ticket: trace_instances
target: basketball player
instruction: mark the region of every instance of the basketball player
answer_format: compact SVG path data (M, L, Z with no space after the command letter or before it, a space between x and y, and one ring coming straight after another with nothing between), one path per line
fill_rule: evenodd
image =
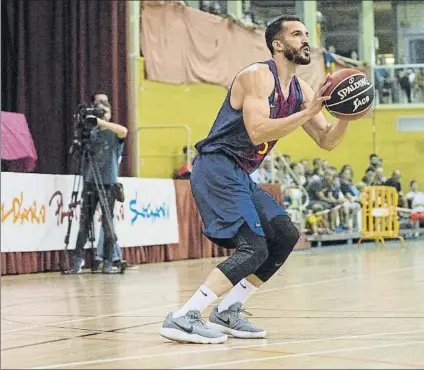
M199 155L195 161L191 177L192 191L205 226L204 233L212 241L225 248L235 248L235 252L210 273L205 282L178 311L169 314L160 330L160 335L175 341L198 343L223 343L227 338L227 334L239 338L265 338L266 331L255 326L240 314L242 305L262 284L270 279L284 263L298 241L299 235L298 231L281 205L251 180L249 175L257 168L279 139L302 127L322 149L331 150L339 143L348 126L348 121L339 121L331 126L321 112L323 102L331 98L323 95L331 83L328 75L315 95L309 85L295 75L298 66L310 64L310 53L308 31L298 18L282 16L267 26L265 36L267 45L273 56L271 60L254 64L244 69L236 76L208 137L195 145ZM206 325L201 320L201 312L227 291L230 291L212 311Z

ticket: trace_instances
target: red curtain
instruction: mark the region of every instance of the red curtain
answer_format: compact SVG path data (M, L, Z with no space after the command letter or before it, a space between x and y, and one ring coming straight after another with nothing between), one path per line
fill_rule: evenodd
M89 103L90 95L97 89L106 90L112 103L113 113L113 121L126 125L128 121L127 104L127 47L126 22L126 1L75 0L39 0L35 1L19 0L2 0L2 110L25 113L39 157L36 172L57 174L69 173L73 164L68 152L73 136L72 115L79 103ZM128 157L125 153L122 164L123 172L128 173Z

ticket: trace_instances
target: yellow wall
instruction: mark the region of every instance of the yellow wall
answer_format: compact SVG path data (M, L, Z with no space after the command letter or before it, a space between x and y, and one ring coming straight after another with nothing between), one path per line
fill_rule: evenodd
M141 102L140 125L188 125L191 130L191 140L192 146L207 135L225 96L227 90L221 87L203 84L189 85L175 85L158 83L150 81L145 81L141 95ZM142 177L171 177L174 169L176 169L183 160L182 149L186 143L186 134L183 129L158 129L141 130L139 137L139 154L144 158L140 164L140 173ZM170 155L174 157L144 157L157 154L162 155ZM175 157L180 154L180 157Z
M227 92L223 87L205 84L187 85L175 85L146 81L142 79L138 100L138 125L188 125L191 129L191 139L192 145L207 135ZM376 152L383 158L385 171L387 178L395 168L401 168L403 175L403 185L406 190L412 177L419 180L424 189L424 135L420 133L396 133L396 116L424 115L424 108L412 110L379 110L375 111L376 131ZM368 165L368 155L373 152L372 118L366 118L352 122L344 139L338 147L329 153L321 149L300 129L288 137L281 139L277 145L280 154L287 153L296 161L305 158L311 160L316 157L327 158L331 164L339 168L343 165L349 163L354 167L355 181L359 181ZM183 160L181 149L186 143L185 133L181 130L166 129L142 131L139 137L139 155L144 157L140 162L139 173L142 177L171 177L173 172ZM155 157L145 157L145 155L158 155ZM329 117L330 122L334 119Z
M227 92L225 88L219 86L204 84L178 85L174 84L167 84L144 80L143 76L139 76L141 84L138 94L138 122L137 126L186 125L191 128L191 144L193 145L207 135ZM139 131L138 145L139 167L139 177L159 177L166 178L172 177L173 171L178 168L184 160L182 149L186 144L186 132L181 129L144 129ZM143 71L143 60L140 58L140 70Z
M424 107L420 109L387 110L378 110L376 113L376 144L377 152L384 160L383 166L388 176L395 169L400 169L402 172L402 183L404 190L409 189L409 184L412 179L419 181L420 188L424 191L424 132L396 132L396 117L401 116L414 116L418 115L424 118Z
M379 109L375 110L376 142L375 152L383 158L383 166L386 177L390 177L392 170L400 168L403 174L402 183L404 190L409 189L409 183L412 178L419 181L424 189L424 133L420 132L410 133L401 133L396 131L396 116L424 115L424 108L411 110L401 109L397 110L389 109ZM345 164L351 164L354 170L356 183L360 180L368 166L368 155L374 152L372 130L373 122L372 118L365 118L351 122L348 130L340 145L331 152L324 151L314 144L306 133L302 130L298 130L288 137L279 140L277 148L280 153L287 153L291 155L293 161L297 161L303 158L310 159L317 157L328 159L329 163L339 168ZM333 122L334 118L324 112L329 121Z

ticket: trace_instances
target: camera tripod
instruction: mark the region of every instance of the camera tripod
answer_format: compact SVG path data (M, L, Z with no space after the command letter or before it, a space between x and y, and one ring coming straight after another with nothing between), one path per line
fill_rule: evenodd
M91 207L95 208L98 204L93 204L94 192L97 192L99 201L102 209L102 223L107 222L109 229L112 231L114 244L110 247L113 248L117 239L113 223L112 216L109 209L106 192L101 178L99 169L96 162L92 159L92 152L88 143L83 143L82 145L78 143L77 150L80 152L77 166L78 172L74 176L72 193L71 194L71 200L68 207L69 211L67 230L64 242L65 246L60 256L59 266L62 274L71 274L70 270L65 270L65 264L72 226L72 222L75 214L75 210L78 204L78 196L82 181L83 183L83 189L81 199L89 199L89 204L82 205L85 207ZM92 209L92 215L89 220L88 235L88 241L90 242L92 255L91 272L96 274L100 262L96 260L95 249L94 244L95 240L94 217L95 209ZM94 182L95 188L85 189L84 176L87 165ZM127 264L120 262L120 273L124 273ZM71 147L71 153L73 152L74 147ZM110 255L114 254L112 249ZM70 259L72 265L72 256ZM102 253L105 254L105 249Z

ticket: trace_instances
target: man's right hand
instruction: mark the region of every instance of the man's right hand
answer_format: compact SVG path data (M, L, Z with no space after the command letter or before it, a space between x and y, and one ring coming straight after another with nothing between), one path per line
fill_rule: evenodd
M324 94L331 85L331 79L330 75L327 75L324 81L320 85L318 90L311 101L304 101L302 104L302 108L312 117L318 114L322 110L322 106L324 102L331 99L331 96L324 96Z

